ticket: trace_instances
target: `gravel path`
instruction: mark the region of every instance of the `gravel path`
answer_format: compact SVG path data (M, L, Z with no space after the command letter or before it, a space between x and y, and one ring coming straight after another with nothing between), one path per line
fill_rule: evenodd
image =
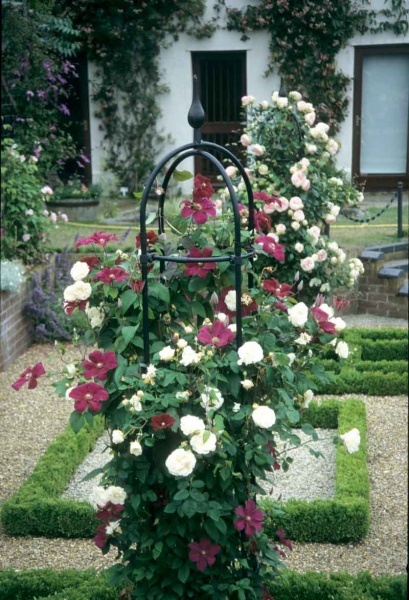
M407 424L408 409L406 397L377 397L355 396L364 400L367 408L369 469L371 485L371 506L372 526L368 537L361 543L346 545L314 544L294 544L294 550L286 560L288 567L298 570L335 571L346 570L353 574L365 569L377 575L406 573L407 555ZM34 346L5 372L0 374L0 432L0 503L12 495L32 471L38 459L58 433L65 428L72 408L71 403L57 397L42 380L36 390L15 392L10 388L11 384L26 367L42 360L48 370L56 367L56 361L53 355L53 346ZM114 562L115 556L113 551L104 557L91 540L73 540L34 538L12 538L0 531L0 569L49 568L61 569L70 568L82 569L89 568L102 569ZM65 361L71 361L75 351L70 348Z

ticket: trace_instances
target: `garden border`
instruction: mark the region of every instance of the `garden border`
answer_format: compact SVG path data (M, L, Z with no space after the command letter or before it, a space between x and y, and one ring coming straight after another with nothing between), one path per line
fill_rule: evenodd
M351 455L339 444L336 453L337 474L336 479L336 498L328 500L317 500L310 502L299 500L290 500L284 504L263 499L261 502L266 512L265 528L273 537L277 528L282 527L291 540L314 542L340 542L355 541L367 535L369 524L369 480L366 462L366 417L365 406L362 401L350 399L342 401L327 399L320 403L312 402L304 417L304 422L310 422L314 427L339 429L343 433L357 426L361 434L361 446L358 452ZM70 426L54 440L38 462L32 474L15 494L3 504L1 518L6 534L15 536L78 537L93 537L98 523L92 506L86 502L64 499L60 497L77 468L92 449L104 429L102 419L97 419L95 427L82 430L76 435ZM272 506L281 508L281 513L272 520L269 516Z

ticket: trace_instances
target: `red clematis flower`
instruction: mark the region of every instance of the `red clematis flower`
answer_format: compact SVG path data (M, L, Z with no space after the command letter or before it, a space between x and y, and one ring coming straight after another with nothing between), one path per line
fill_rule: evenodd
M203 278L207 276L208 272L216 268L216 262L202 262L198 261L197 263L188 263L185 272L185 276L197 276ZM211 257L213 253L213 249L205 247L201 252L198 247L193 247L187 256L189 258L206 258Z
M84 368L84 378L89 379L96 377L101 381L106 379L108 371L117 367L118 363L114 351L108 351L103 353L99 350L94 350L89 355L89 360L82 361L82 365Z
M275 241L275 239L269 235L263 235L255 238L255 243L262 245L262 250L267 253L273 255L278 261L283 261L285 257L285 250L284 246Z
M256 231L261 232L267 232L271 231L272 228L270 218L265 212L261 211L254 211L254 223Z
M203 572L208 566L212 566L216 560L215 556L220 552L221 548L218 544L212 544L208 538L201 538L199 542L192 542L188 544L189 549L190 547L189 558L190 560L195 563L198 569Z
M214 188L212 187L210 179L200 174L197 174L194 179L194 186L193 197L206 198L210 198L215 192Z
M110 234L103 231L99 231L94 233L90 237L80 238L75 242L75 248L86 245L90 245L95 244L104 247L111 241L118 241L118 237L114 234Z
M288 308L282 301L278 300L274 305L273 308L279 310L283 311L284 312L288 312Z
M100 411L102 402L108 399L108 393L102 385L91 382L92 383L82 384L73 389L69 394L70 398L76 400L74 407L77 412L83 413L88 407L92 413L96 413Z
M258 310L258 305L255 301L247 292L243 292L241 299L241 313L242 317L249 316ZM215 310L221 312L225 314L231 318L236 315L236 311L231 311L226 304L225 299L228 293L234 289L231 285L228 287L223 289L217 304Z
M98 257L94 256L89 256L91 257L83 257L78 260L81 262L83 262L87 264L90 270L91 270L100 263L100 261Z
M106 524L102 524L97 527L96 534L93 539L97 547L101 549L102 550L106 544L108 537L106 531Z
M321 309L317 307L312 307L311 312L315 321L316 321L318 325L320 330L326 333L332 334L336 334L335 325L328 320L329 318L327 313Z
M276 535L277 535L281 544L285 546L290 550L292 550L292 544L291 540L287 539L285 536L284 530L281 528L276 531Z
M237 507L234 512L240 517L234 521L234 527L239 531L243 530L247 536L251 536L255 534L256 531L260 532L262 528L262 522L264 519L264 513L256 507L256 503L252 500L248 500L244 507Z
M350 304L350 299L346 298L341 298L335 295L332 301L332 305L335 309L340 311L341 310L348 307Z
M124 505L120 504L114 504L109 501L102 507L100 509L96 514L97 519L101 520L108 525L111 520L116 520L120 519L122 511L124 510Z
M64 312L69 315L71 315L77 307L80 310L85 310L86 307L88 303L88 300L78 300L74 301L64 301Z
M28 382L28 389L33 389L37 387L37 379L42 376L46 374L43 364L40 362L33 367L28 367L12 385L12 388L18 391L24 384Z
M202 327L199 331L197 337L203 344L213 346L219 348L227 345L232 342L235 336L233 332L220 321L216 320L212 325Z
M150 421L151 426L154 431L158 431L162 430L169 429L174 425L175 419L170 415L166 413L161 413L163 414L153 416Z
M199 198L194 197L193 202L187 199L182 201L181 204L183 207L181 211L181 217L185 219L192 217L194 222L197 224L204 224L208 220L209 216L214 217L216 216L216 208L213 202L207 197Z
M145 285L145 281L131 280L130 281L130 286L133 291L138 294L142 293L143 289Z
M153 230L149 230L146 234L146 239L148 248L151 244L155 244L158 240L158 236ZM136 248L140 248L141 246L141 236L139 232L136 237Z
M121 282L126 279L129 275L123 268L119 267L115 267L109 268L110 267L105 267L94 276L94 280L99 280L106 284L111 284L115 282Z
M279 298L283 298L294 295L292 291L292 286L288 284L280 284L277 279L273 278L271 279L262 281L262 285L265 290L270 293Z

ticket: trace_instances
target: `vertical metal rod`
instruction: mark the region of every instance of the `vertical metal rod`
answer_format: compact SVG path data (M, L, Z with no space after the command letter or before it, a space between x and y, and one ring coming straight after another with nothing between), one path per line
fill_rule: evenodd
M398 182L397 187L397 211L398 227L397 236L398 238L402 238L404 234L403 233L403 184L402 182Z

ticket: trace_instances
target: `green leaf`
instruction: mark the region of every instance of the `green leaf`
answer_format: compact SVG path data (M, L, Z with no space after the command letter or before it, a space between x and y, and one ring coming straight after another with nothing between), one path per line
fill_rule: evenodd
M85 419L83 414L76 411L73 411L70 416L69 422L74 432L77 433L80 431L85 424Z
M137 326L126 326L122 328L121 332L124 339L126 345L128 345L135 335L138 328Z
M204 307L201 303L197 301L193 301L191 304L192 311L194 315L198 315L204 318L206 318L206 311Z
M190 497L188 496L190 495L188 490L186 489L181 489L183 490L179 490L175 495L173 499L176 501L181 501L185 500Z
M198 277L191 277L189 281L188 287L188 291L200 291L206 288L207 286L205 279Z
M85 482L90 480L96 476L104 472L102 468L97 468L95 469L94 469L80 480L80 482Z
M120 297L121 303L121 310L123 314L125 314L129 307L134 303L137 298L138 297L136 293L131 290L127 289Z
M193 174L186 170L178 171L180 170L175 169L173 173L173 177L176 181L181 182L183 182L193 178Z
M163 546L163 542L161 541L159 541L155 543L152 553L152 555L155 561L158 557L159 557L162 552Z
M150 282L149 285L149 294L161 300L167 304L171 303L170 302L170 297L168 288L166 286L159 282Z

